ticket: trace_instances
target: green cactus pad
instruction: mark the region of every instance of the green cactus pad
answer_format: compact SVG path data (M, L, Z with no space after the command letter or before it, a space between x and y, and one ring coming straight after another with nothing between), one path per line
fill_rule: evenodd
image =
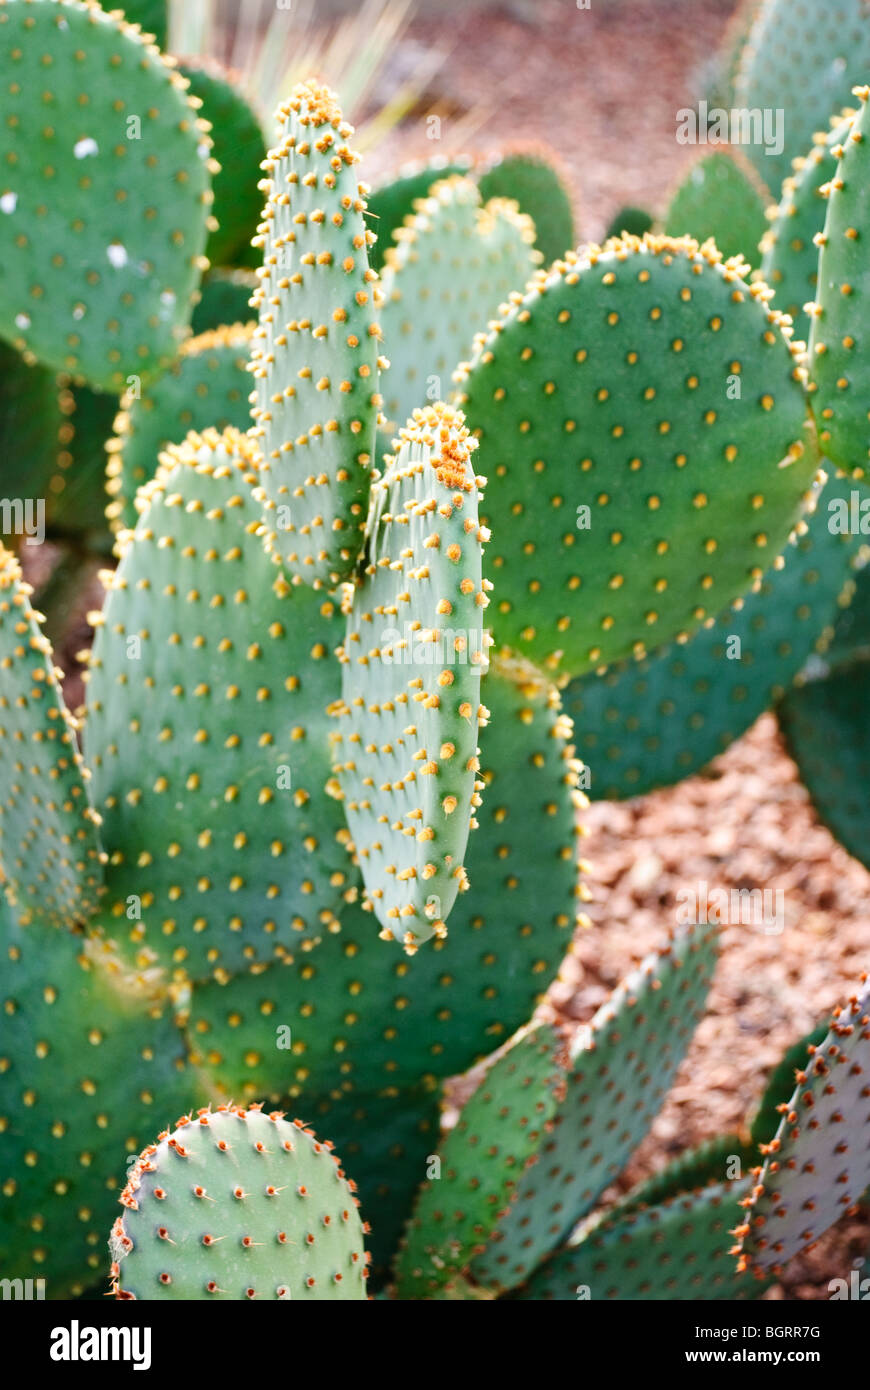
M628 661L574 680L563 692L563 702L578 731L579 750L590 771L589 790L592 799L620 799L643 794L697 772L745 732L765 709L782 697L813 653L831 639L839 599L848 600L856 585L852 567L866 542L859 534L831 532L830 502L849 503L849 484L833 478L813 499L815 509L754 591L719 615L713 626L701 628L686 644L671 644L639 663Z
M738 1183L708 1187L695 1194L683 1194L663 1204L605 1220L579 1244L562 1249L538 1269L524 1286L509 1296L513 1300L549 1301L606 1300L687 1301L752 1300L764 1290L750 1276L737 1274L729 1250L731 1240L729 1232L741 1213L740 1201L752 1181L747 1179Z
M541 257L533 250L534 228L531 220L510 201L501 198L481 207L479 191L471 179L456 176L436 183L396 235L397 245L388 251L382 278L383 303L381 317L384 350L391 366L382 379L385 415L394 427L404 422L416 407L447 396L456 363L470 351L476 331L496 314L511 292L523 288Z
M832 152L848 135L852 119L837 119L832 131L815 133L810 153L795 162L794 173L783 182L781 199L762 241L761 275L775 292L775 302L781 310L791 316L796 326L796 337L808 341L812 321L805 312L805 306L814 300L818 290L819 248L814 239L824 230L827 202L822 187L836 174L837 162Z
M4 747L0 765L0 875L15 916L24 923L35 916L60 927L88 918L95 910L102 887L101 853L96 820L90 805L83 767L76 740L77 726L64 703L51 651L30 601L31 587L24 583L16 559L0 546L0 743Z
M855 478L866 478L870 469L870 368L866 360L866 328L870 287L870 264L866 252L870 224L870 86L854 89L861 106L845 139L831 151L839 164L827 188L828 209L820 244L818 287L810 339L811 385L810 401L818 429L820 447L839 467ZM870 36L870 11L865 22Z
M799 777L808 791L820 819L849 853L870 869L870 803L866 792L870 781L870 736L866 715L870 686L870 663L860 660L831 672L825 679L812 680L789 693L778 708L779 721L788 752L797 765Z
M59 406L55 372L44 367L26 363L21 355L8 345L0 341L0 497L6 500L18 498L24 503L23 491L34 505L41 499L45 504L50 496L50 483L56 468L59 436L65 421ZM23 540L16 515L0 511L0 541L9 549L17 549ZM39 513L31 511L31 529L35 530ZM26 475L21 471L26 460Z
M208 273L201 285L201 297L193 312L192 330L195 336L224 326L249 322L252 318L250 302L257 285L257 277L252 271L218 269Z
M470 467L474 447L460 413L439 403L416 413L397 441L397 453L373 487L364 568L348 604L347 633L338 654L343 668L342 699L333 710L341 726L333 736L335 793L341 797L365 884L365 899L378 918L385 938L399 941L411 952L430 937L446 934L446 920L459 892L468 887L463 858L479 797L478 728L486 716L480 701L480 681L487 664L488 640L482 617L488 603L481 571L482 544L488 537L478 524L479 487L485 482Z
M826 668L833 670L856 661L870 660L870 565L866 565L855 575L855 591L851 602L842 608L836 621L833 638L824 655ZM870 510L865 493L860 500L866 505L865 516Z
M380 272L385 262L386 252L392 245L395 232L413 212L417 199L426 198L433 184L454 175L467 175L473 162L467 156L450 159L437 157L427 161L410 162L402 167L395 178L373 190L367 198L367 224L378 240L369 249L369 264L375 271Z
M753 265L759 264L758 247L767 227L765 211L770 195L751 165L735 147L706 154L693 164L671 197L665 217L665 232L675 236L689 235L701 243L712 237L724 258L741 256Z
M0 1261L4 1277L46 1278L46 1298L57 1299L79 1294L105 1267L105 1244L119 1189L125 1181L125 1154L135 1154L158 1127L176 1113L192 1092L193 1078L183 1072L183 1042L165 1006L118 992L106 962L94 957L79 935L39 925L17 928L0 901L4 1014L0 1058Z
M182 62L177 70L188 80L190 94L202 103L199 114L209 123L214 157L221 168L213 177L214 204L212 210L218 225L209 235L205 252L212 266L239 265L256 232L262 211L262 197L258 187L259 169L268 154L258 119L240 90L232 84L231 75L223 72L217 64Z
M492 485L484 512L494 534L488 560L496 586L494 632L495 640L566 677L656 647L696 627L750 587L783 548L816 465L811 450L804 447L805 407L802 373L763 285L747 285L739 267L722 264L714 247L649 235L610 243L558 264L510 307L497 330L479 338L472 363L461 368L462 404L472 431L479 436Z
M118 411L118 399L115 395L93 391L84 386L73 386L63 373L58 379L58 403L64 419L59 435L60 448L57 452L56 467L50 485L48 512L51 535L76 539L93 548L108 552L112 544L105 514L107 501L106 482L107 447L113 433L114 421Z
M290 1123L278 1112L264 1114L260 1107L227 1106L182 1117L173 1133L165 1132L143 1150L120 1200L126 1212L116 1220L111 1236L113 1290L119 1299L352 1301L366 1299L367 1260L354 1186L345 1176L331 1142L321 1143L301 1119Z
M440 1167L424 1182L395 1263L395 1285L398 1298L421 1298L438 1291L469 1267L475 1254L482 1250L501 1214L510 1206L528 1165L534 1162L565 1088L565 1047L559 1032L549 1024L524 1031L491 1067L439 1148Z
M646 210L629 205L622 208L614 215L605 234L605 239L627 235L642 237L644 233L653 230L655 219Z
M341 910L341 934L326 936L314 952L300 952L292 965L281 965L194 990L188 1029L193 1056L222 1094L243 1099L289 1095L302 1106L308 1097L340 1092L353 1104L357 1094L395 1086L408 1091L425 1077L432 1081L461 1072L505 1041L530 1017L569 946L577 907L589 894L577 871L578 768L572 757L571 732L554 691L537 679L515 679L495 663L483 681L483 698L493 717L481 734L481 778L487 786L477 828L469 841L466 862L474 889L457 900L447 940L431 941L412 958L389 950L376 938L370 916L354 905ZM340 1121L330 1116L325 1127L337 1132Z
M651 954L610 997L585 1029L580 1029L574 1041L565 1094L556 1111L553 1130L541 1143L537 1163L520 1179L515 1202L500 1221L486 1250L473 1262L472 1276L489 1288L507 1288L522 1282L549 1250L563 1242L608 1185L616 1179L661 1107L702 1015L716 960L719 928L706 924L679 930L660 954Z
M139 25L144 33L152 37L157 45L165 51L167 47L168 25L167 0L127 0L121 7L129 23Z
M260 185L268 200L255 244L263 247L264 263L254 305L259 317L250 364L255 380L254 433L264 457L264 494L269 544L297 582L330 587L350 575L362 543L378 414L378 327L374 318L376 274L368 266L364 187L358 183L355 170L358 157L346 143L354 132L342 119L334 94L313 82L299 86L278 112L280 142L264 163L268 176Z
M322 793L329 769L327 702L337 690L338 670L329 658L341 621L333 603L293 587L261 547L259 514L250 486L257 481L257 455L245 437L229 431L189 437L182 447L171 447L153 483L140 494L141 520L124 541L119 569L107 579L109 590L91 658L85 745L109 860L107 879L110 934L125 930L138 951L185 976L202 979L280 956L291 945L336 927L335 912L356 889L340 807ZM158 683L170 704L154 698Z
M122 399L121 412L115 422L116 435L108 444L110 454L108 491L112 499L106 511L115 528L134 528L137 517L135 501L138 488L155 476L160 453L170 444L180 444L188 433L212 427L220 432L229 425L244 431L249 421L247 359L253 328L237 324L219 328L187 340L169 371L134 395L129 390Z
M559 169L557 156L544 145L528 144L510 148L490 162L479 174L478 182L482 201L487 202L493 198L516 200L521 211L533 220L535 234L534 245L540 252L546 266L576 247L576 238L570 195L564 176ZM521 283L510 288L522 289Z
M94 387L121 394L128 374L151 375L170 361L184 335L202 268L210 201L210 142L185 94L184 81L118 12L107 14L91 0L5 0L0 9L0 63L9 78L0 147L3 172L0 199L7 248L0 269L0 332L23 352Z
M787 1109L795 1088L797 1071L805 1065L811 1048L818 1048L825 1040L828 1030L827 1019L788 1048L769 1076L767 1085L751 1122L751 1138L755 1145L765 1144L771 1140L779 1127L782 1109Z
M706 95L708 107L730 109L734 104L734 86L744 51L763 0L739 0L728 22L718 50L706 69L707 85Z
M828 1035L818 1048L811 1048L808 1063L797 1075L797 1086L785 1107L775 1138L761 1146L765 1166L756 1170L757 1181L744 1201L745 1218L734 1231L739 1243L739 1268L778 1273L791 1257L811 1245L844 1214L852 1214L870 1182L870 993L865 973L859 990L844 1007L835 1010Z
M685 1152L630 1190L608 1214L608 1219L617 1213L621 1215L660 1204L673 1198L722 1181L741 1178L757 1159L757 1150L744 1133L728 1133L716 1136Z
M825 128L830 114L848 104L853 84L865 80L870 61L870 21L865 0L824 0L824 4L795 4L793 0L764 0L743 51L735 83L734 106L740 112L769 112L767 137L744 144L744 149L769 187L776 190L791 172L792 159L803 156L811 144L814 132ZM778 123L770 127L770 114Z

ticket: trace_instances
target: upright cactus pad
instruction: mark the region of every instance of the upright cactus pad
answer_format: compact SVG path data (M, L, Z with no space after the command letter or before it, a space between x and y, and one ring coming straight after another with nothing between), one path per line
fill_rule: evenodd
M17 918L28 923L34 915L60 927L86 919L95 911L102 886L101 852L96 819L90 805L84 772L76 741L76 725L64 703L50 647L30 600L32 589L23 582L16 558L0 547L0 864L0 879Z
M755 140L743 139L745 150L769 188L776 190L791 172L792 160L806 154L815 131L824 129L830 114L848 104L853 84L865 80L870 61L870 19L865 0L824 0L824 4L797 3L792 0L763 0L743 52L735 81L734 108L752 118L753 111L769 122L766 131L756 118L749 132Z
M723 265L716 249L690 240L649 236L616 240L559 263L513 302L495 331L480 337L472 362L462 368L463 406L472 432L480 437L492 486L484 513L494 537L489 560L497 590L493 621L495 639L550 669L570 676L659 645L693 629L751 586L785 545L815 467L811 451L803 446L806 411L801 369L765 286L745 283L746 266Z
M866 355L868 305L870 301L870 260L867 253L867 240L870 235L870 85L854 89L861 106L844 140L831 151L839 164L827 188L828 208L820 244L818 288L810 340L811 404L817 424L821 449L848 474L863 479L870 471L870 370ZM870 34L870 12L866 23Z
M212 428L221 431L228 426L244 431L249 419L247 361L252 329L236 322L187 340L171 368L152 384L125 394L115 426L116 436L107 443L110 455L107 489L112 499L106 512L115 527L133 528L137 519L135 500L137 489L154 478L160 453L170 444L180 444L189 432Z
M280 142L264 163L268 176L261 185L268 199L257 241L265 255L254 303L260 318L250 365L255 379L254 432L264 456L263 484L271 544L297 582L332 587L350 573L359 550L366 511L378 408L378 328L374 315L376 274L368 266L365 189L356 179L357 156L347 143L354 131L343 120L334 94L312 82L298 87L278 113Z
M479 191L471 179L455 176L436 183L395 235L397 244L387 252L382 280L383 304L381 314L384 350L391 365L383 378L384 410L390 422L404 422L415 408L447 395L456 363L471 350L475 332L493 317L512 291L523 288L541 257L534 249L534 224L510 200L498 199L481 206Z
M105 1241L129 1153L135 1154L159 1125L177 1113L195 1082L183 1069L183 1041L170 1016L168 1005L127 996L115 988L109 962L89 951L80 935L36 924L18 928L0 900L0 945L4 1015L0 1053L0 1259L4 1277L46 1277L48 1299L78 1294L105 1269Z
M369 253L370 266L379 273L385 262L387 250L392 246L395 233L413 213L417 200L427 197L432 186L437 182L455 175L467 175L471 167L471 160L466 157L452 158L436 157L431 160L411 162L401 167L394 178L376 187L367 198L367 225L376 237Z
M515 200L521 212L531 218L534 228L534 243L546 265L574 249L576 240L570 193L554 152L543 145L531 143L512 147L493 159L481 170L478 180L481 197L485 203L494 198Z
M794 173L783 182L781 199L762 241L761 275L774 291L776 306L793 318L798 338L808 341L812 321L805 312L805 306L813 302L818 291L819 248L815 239L824 229L827 206L824 189L836 172L837 164L833 149L840 146L849 133L853 111L836 121L832 130L815 133L812 147L806 156L794 161Z
M831 530L831 504L849 505L849 484L833 478L813 499L814 512L798 524L798 533L756 587L683 644L670 644L639 663L628 661L572 681L562 694L565 708L576 724L579 750L590 769L589 793L593 799L618 799L639 795L697 772L745 732L765 709L783 696L813 653L831 640L839 601L847 603L855 589L854 570L862 550L862 535Z
M279 1111L266 1114L256 1105L244 1109L229 1105L183 1117L172 1132L165 1131L143 1150L120 1199L125 1211L112 1228L113 1287L117 1298L193 1300L220 1299L338 1301L365 1300L367 1268L362 1225L352 1184L345 1177L331 1143L320 1142L302 1121L287 1122Z
M252 486L258 479L256 453L243 435L197 435L169 452L153 483L140 496L141 518L124 542L121 564L112 576L92 655L85 744L107 852L109 929L182 974L201 979L275 957L306 936L310 941L335 925L336 910L356 891L340 806L322 793L330 771L326 706L337 691L338 671L330 659L341 619L334 605L308 590L295 590L263 549ZM158 681L170 697L169 706L154 698Z
M257 278L253 271L243 269L229 270L219 268L208 273L201 284L200 299L193 312L192 327L195 336L225 326L248 322L252 317L250 301L257 286Z
M0 211L6 235L0 275L0 332L24 352L95 387L121 394L129 374L150 375L169 362L185 332L201 271L211 197L209 137L186 96L184 81L118 12L107 14L92 0L4 0L0 8L0 64L8 77L5 118L0 135Z
M60 437L66 423L59 404L55 373L48 368L25 362L22 356L6 343L0 343L0 495L8 501L18 497L23 506L27 498L31 504L30 529L33 534L38 524L38 505L41 499L47 516L52 479L55 474ZM17 550L26 537L21 518L11 509L8 513L0 510L0 542L8 548ZM38 535L32 534L31 544L38 543ZM26 476L22 471L26 459Z
M535 1301L600 1301L607 1300L707 1301L755 1299L763 1290L748 1276L738 1274L728 1253L730 1228L741 1212L740 1202L752 1180L746 1180L704 1188L696 1193L684 1193L660 1204L639 1211L607 1217L577 1244L565 1247L544 1263L511 1298Z
M60 431L55 470L49 486L48 517L51 534L71 538L106 553L110 551L111 539L105 513L107 501L106 482L107 449L118 410L118 396L94 391L85 386L73 386L65 373L57 377L58 406L64 421Z
M703 1013L718 951L718 928L705 924L680 930L661 953L649 956L611 996L586 1029L580 1029L574 1041L565 1091L553 1115L553 1132L541 1140L536 1164L519 1180L515 1201L499 1222L486 1248L472 1264L472 1276L489 1288L509 1288L527 1278L538 1261L566 1238L608 1185L615 1180L658 1113Z
M797 1088L782 1109L781 1123L772 1141L761 1146L765 1159L752 1190L744 1200L745 1218L734 1231L739 1240L739 1268L777 1273L790 1257L814 1243L831 1224L853 1210L870 1183L870 991L864 974L860 991L842 1008L835 1010L828 1036L818 1047L809 1046L807 1063L797 1075Z
M550 1024L526 1030L491 1067L439 1148L440 1166L423 1185L402 1243L395 1268L396 1292L400 1298L429 1297L466 1270L513 1199L526 1167L533 1161L564 1091L566 1054L561 1036Z
M701 243L712 237L723 257L741 256L754 266L759 263L758 246L766 230L765 209L770 195L754 169L736 147L712 152L693 164L671 197L665 217L665 232L677 236L688 234Z
M479 791L478 730L483 714L479 685L487 664L488 634L482 625L487 598L481 572L482 545L488 537L478 521L478 494L484 480L475 476L471 463L474 447L460 413L440 404L416 412L396 443L398 452L373 488L363 573L349 600L347 632L339 657L343 666L342 700L334 711L341 725L333 738L336 780L362 872L367 897L388 939L392 937L411 951L432 935L441 935L458 892L468 886L463 859Z

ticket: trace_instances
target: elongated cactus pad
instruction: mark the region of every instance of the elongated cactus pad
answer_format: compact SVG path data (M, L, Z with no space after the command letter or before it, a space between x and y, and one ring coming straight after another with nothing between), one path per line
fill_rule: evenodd
M0 64L8 75L5 118L0 135L0 211L6 235L0 278L0 332L23 351L100 389L122 392L129 374L150 375L168 363L184 335L201 272L210 200L210 138L186 97L184 81L117 11L110 15L90 0L5 0L0 9Z
M842 143L831 150L839 164L827 188L828 209L820 244L818 287L810 339L811 404L818 428L820 448L842 469L856 478L865 478L870 470L870 367L866 359L868 303L870 299L870 260L867 253L867 240L870 235L870 85L854 89L861 107ZM870 11L866 24L870 35Z
M824 229L827 205L823 189L836 172L838 164L832 150L842 144L851 127L851 112L836 121L832 130L814 134L812 147L806 156L794 161L794 172L783 182L781 199L762 241L761 275L774 291L777 306L794 319L797 338L808 341L812 321L805 312L805 306L814 302L818 289L819 248L815 239Z
M604 1220L576 1246L564 1247L534 1273L527 1283L508 1297L515 1300L548 1301L606 1300L683 1301L745 1300L757 1298L764 1289L749 1276L736 1274L729 1251L731 1225L741 1211L740 1200L749 1188L751 1178L740 1182L705 1188L694 1194L683 1194L656 1206Z
M112 499L106 511L116 529L135 527L137 516L135 501L138 488L152 479L157 470L159 455L170 444L180 444L189 432L212 428L222 432L228 425L244 431L248 422L248 379L246 371L252 328L236 323L187 340L170 369L149 386L125 393L115 425L116 435L108 444L110 454L108 491Z
M297 582L331 587L349 575L361 546L378 412L378 329L374 315L376 274L368 266L364 186L358 183L355 168L358 158L347 143L354 131L343 120L333 93L311 82L298 87L278 113L280 142L264 163L268 177L260 184L268 199L256 243L263 247L264 261L254 302L259 318L250 365L255 379L254 432L264 456L264 495L271 545Z
M757 1159L757 1150L745 1132L718 1135L685 1152L630 1190L608 1214L608 1222L615 1216L658 1205L673 1198L711 1185L742 1178Z
M395 233L412 214L417 200L427 197L432 186L437 182L455 175L467 175L472 165L469 157L446 158L437 156L431 160L411 162L402 166L392 180L375 188L367 198L366 223L378 240L369 249L369 261L372 268L380 273L385 262L387 250L391 247Z
M481 732L481 777L487 788L465 859L474 890L459 897L451 915L449 938L430 943L412 958L386 949L373 933L371 918L357 906L342 907L340 935L327 935L313 952L299 951L294 962L193 989L188 1026L192 1055L219 1093L241 1099L290 1097L309 1113L310 1098L337 1093L353 1108L359 1095L393 1087L409 1092L423 1078L430 1082L465 1070L514 1034L541 999L569 945L577 908L589 894L577 868L578 769L572 757L571 732L554 691L538 679L514 679L495 662L483 681L483 698L493 718ZM343 1112L338 1105L323 1127L343 1137Z
M170 449L153 483L140 494L141 515L135 531L125 536L119 570L112 576L92 655L85 746L109 856L107 901L112 934L124 933L145 956L199 980L279 955L302 938L314 939L336 925L335 911L357 891L339 806L322 792L330 770L326 706L337 690L338 668L329 660L341 622L335 606L307 590L296 591L263 549L252 485L258 479L256 454L245 437L231 431L190 437L182 447ZM170 697L169 706L154 697L158 682Z
M682 644L670 644L640 662L627 661L574 680L562 693L566 711L575 722L580 751L590 771L589 791L592 799L618 799L640 795L693 774L740 737L766 708L783 696L812 654L831 640L839 602L847 603L857 585L853 568L867 542L859 533L831 530L831 503L849 510L850 484L834 478L812 498L814 510L797 528L798 533L755 589Z
M41 630L40 621L30 602L32 590L23 580L16 559L0 546L0 856L0 870L7 897L17 919L28 923L34 915L61 927L86 919L95 911L102 886L101 847L76 740L76 725L64 703L50 645Z
M789 754L797 765L799 775L811 798L819 818L849 853L870 869L870 801L867 790L870 780L870 735L866 718L867 702L870 695L870 661L856 660L834 670L824 678L808 681L803 687L790 691L778 708L778 717Z
M734 103L740 122L740 143L770 189L776 190L790 173L792 160L805 154L816 130L824 129L831 113L848 104L853 84L865 80L870 61L870 19L865 0L825 0L824 4L796 4L791 0L763 0L745 46L735 82Z
M770 195L751 165L736 147L710 153L699 159L692 165L672 195L665 216L665 231L673 236L689 235L701 243L712 237L723 257L741 256L754 266L759 263L758 247L767 227L765 211Z
M193 1300L228 1299L348 1301L365 1299L367 1268L362 1225L352 1184L347 1180L330 1143L320 1142L302 1121L287 1122L279 1112L263 1113L260 1107L224 1106L183 1117L172 1132L165 1132L143 1150L120 1199L126 1210L113 1227L111 1241L114 1288L117 1298Z
M478 728L484 716L479 685L487 664L488 634L482 625L487 598L481 572L482 543L488 538L478 520L479 479L470 467L474 448L461 414L440 403L416 413L396 442L397 453L373 488L364 569L348 606L347 632L338 656L343 666L342 700L334 710L341 727L333 736L336 782L360 863L367 897L387 938L395 938L411 951L432 935L445 935L445 922L459 891L468 885L462 861L479 793Z
M108 962L88 951L80 935L39 924L18 928L0 900L0 942L4 1014L0 1054L0 1260L4 1277L46 1278L46 1297L56 1299L78 1294L105 1270L105 1244L117 1194L125 1179L125 1157L138 1151L160 1125L176 1114L196 1084L190 1072L183 1073L183 1044L167 1007L116 990Z
M208 273L202 282L200 292L201 297L193 312L192 329L195 336L224 326L248 322L251 318L250 301L257 286L257 278L252 270L229 270L220 268Z
M570 193L554 152L543 145L530 143L513 146L487 163L477 176L481 197L485 203L494 198L516 200L521 212L531 218L534 228L534 242L546 266L575 248L576 240Z
M536 1164L519 1180L515 1201L494 1229L490 1243L473 1263L472 1273L477 1282L492 1288L508 1288L527 1278L538 1261L567 1238L574 1226L588 1213L601 1193L619 1174L660 1109L703 1013L718 949L718 928L705 924L679 930L661 953L651 955L619 986L585 1029L581 1028L574 1039L565 1092L555 1112L552 1132L542 1139Z
M482 206L478 189L471 179L455 176L434 184L427 197L415 203L415 212L396 233L396 246L388 250L381 284L384 298L381 314L384 350L391 366L382 379L385 416L394 424L404 422L416 407L447 396L456 363L470 352L475 333L492 318L513 291L523 288L541 257L534 249L534 227L528 216L519 212L515 202L498 198Z
M395 1267L396 1292L399 1298L425 1297L439 1290L468 1268L475 1253L481 1250L503 1211L510 1205L526 1167L533 1161L565 1087L565 1048L560 1034L550 1025L541 1025L523 1032L491 1067L439 1148L440 1166L423 1185L400 1248Z
M495 640L567 676L655 647L696 627L750 587L786 542L815 467L811 451L804 448L805 408L802 374L764 285L747 285L742 268L722 264L714 247L649 235L619 240L559 263L513 303L496 330L479 338L472 362L461 369L463 407L471 430L480 437L492 485L483 514L494 531L489 561L497 589L493 620Z
M747 1212L735 1231L739 1244L738 1268L779 1273L788 1258L814 1243L827 1228L854 1208L870 1181L870 993L864 974L860 989L843 1008L836 1009L826 1039L816 1048L811 1046L791 1099L783 1105L780 1126L770 1143L762 1145L764 1167L756 1170L757 1180L743 1203Z
M233 84L232 77L213 62L182 62L177 69L189 83L188 94L201 101L200 115L209 123L214 156L219 166L213 177L213 213L218 225L210 232L205 251L212 266L239 265L249 252L251 240L256 233L262 210L262 198L258 185L258 171L267 154L266 143L257 117L238 87Z
M38 521L37 505L41 499L47 516L51 481L56 471L60 435L65 423L59 404L55 372L37 364L27 364L21 355L6 343L0 342L0 497L8 502L18 498L23 507L26 499L30 500L32 545L39 541L35 532ZM15 508L0 508L0 542L8 548L17 550L26 537L20 516L16 517ZM26 473L22 470L26 460Z
M113 433L114 420L118 412L118 397L112 394L94 391L83 385L73 386L65 373L57 377L58 406L63 417L55 468L49 487L47 512L50 534L63 538L73 538L95 550L108 554L111 548L111 535L105 515L107 501L106 482L107 447Z

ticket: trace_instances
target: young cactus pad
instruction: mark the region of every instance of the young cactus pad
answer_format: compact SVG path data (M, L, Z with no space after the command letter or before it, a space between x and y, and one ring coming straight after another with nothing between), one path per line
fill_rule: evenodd
M294 587L262 547L260 514L251 490L258 478L257 453L245 437L232 431L195 436L168 451L155 479L139 496L141 515L135 531L124 536L119 569L112 575L91 658L85 743L106 851L110 934L127 933L132 944L180 972L201 979L279 956L304 936L312 941L334 924L345 895L356 891L340 805L322 793L329 774L327 705L336 693L338 673L330 654L341 632L337 605L308 589ZM154 699L158 682L170 704Z
M870 468L870 370L865 353L868 309L870 305L870 260L866 251L870 232L870 85L854 89L860 108L841 144L832 149L838 166L827 188L828 208L820 244L818 287L810 340L811 404L818 428L820 448L840 467L855 478L865 478Z
M77 726L65 707L50 647L30 601L32 590L22 579L18 561L0 546L0 821L0 879L17 918L28 923L34 915L53 925L66 926L89 917L95 911L102 886L101 852L95 816L90 807L83 768L76 741Z
M479 338L472 362L461 369L462 403L470 428L481 440L492 485L483 514L494 533L489 561L497 589L492 618L495 639L551 670L571 675L650 649L691 630L750 587L786 543L816 465L802 441L807 416L801 368L765 286L746 283L747 266L723 264L714 246L648 235L615 240L557 264L514 300L495 330Z
M575 247L575 233L570 193L558 167L557 156L545 146L531 143L508 149L494 159L480 172L478 183L482 200L486 202L493 198L514 200L522 213L530 217L533 227L534 242L546 266Z
M143 1150L120 1199L125 1211L113 1227L111 1239L113 1287L117 1298L196 1300L219 1299L339 1301L365 1300L367 1268L362 1224L352 1186L345 1177L331 1143L320 1142L302 1121L287 1122L279 1111L266 1114L256 1104L245 1109L230 1105L182 1117L173 1133L165 1132Z
M797 1086L789 1101L783 1105L781 1125L770 1143L762 1145L764 1167L756 1170L757 1181L743 1203L747 1214L734 1233L740 1242L738 1268L778 1272L790 1257L810 1245L841 1216L853 1211L870 1183L870 991L865 974L860 989L844 1007L835 1010L828 1036L818 1047L809 1046L807 1063L797 1075Z
M489 637L483 626L487 584L482 578L482 545L488 537L478 520L479 487L483 484L470 467L474 448L460 412L439 404L417 411L396 442L397 453L372 489L364 569L349 603L347 634L338 655L343 667L342 700L334 711L341 724L333 739L337 785L361 867L366 894L387 938L393 937L412 951L425 939L446 933L446 919L467 878L462 862L478 796L478 726L484 717L479 683L486 668Z
M0 133L0 216L5 234L0 279L0 331L23 351L98 388L121 394L129 374L152 374L168 363L185 333L201 272L211 197L210 138L186 95L184 80L117 10L109 15L91 0L4 0L0 7L0 65L7 75L6 114Z
M374 319L375 273L368 266L364 187L357 182L357 156L347 144L354 131L343 121L334 94L312 82L299 86L278 113L280 141L264 163L268 176L260 185L268 198L257 241L265 256L253 305L260 316L250 365L255 379L254 433L264 457L263 482L271 545L297 582L332 587L347 576L355 563L364 526L378 411L378 326Z
M723 257L741 256L754 266L759 263L758 248L766 229L765 208L770 196L751 164L734 149L715 151L699 159L692 165L672 196L665 217L665 231L676 236L688 234L701 243L712 237Z

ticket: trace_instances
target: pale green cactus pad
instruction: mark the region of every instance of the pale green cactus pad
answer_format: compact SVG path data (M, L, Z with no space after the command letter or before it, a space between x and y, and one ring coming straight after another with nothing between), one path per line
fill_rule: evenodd
M401 167L394 178L375 187L367 199L367 224L377 239L370 248L369 259L372 268L380 272L385 262L387 250L392 246L395 233L413 213L417 199L426 198L432 185L453 175L467 175L473 162L467 157L448 158L435 156L432 160L409 162Z
M0 272L0 332L24 353L99 388L121 394L129 374L153 374L169 362L185 334L202 268L211 196L209 137L186 96L184 81L117 11L109 15L90 0L4 0L0 8L0 65L8 76L5 118L0 135L0 212L7 243Z

